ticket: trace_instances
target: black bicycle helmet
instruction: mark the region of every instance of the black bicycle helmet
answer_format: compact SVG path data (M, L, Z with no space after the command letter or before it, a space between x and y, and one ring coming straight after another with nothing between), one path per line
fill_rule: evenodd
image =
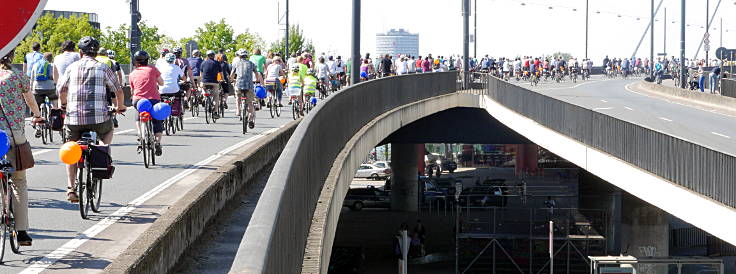
M140 64L147 64L150 57L148 53L145 51L141 50L134 53L134 59L135 63Z
M98 52L100 45L99 41L93 37L89 36L84 36L86 37L81 38L78 43L77 46L83 53L90 55L94 55Z
M183 51L184 50L180 47L176 47L173 49L173 53L176 54L181 54Z

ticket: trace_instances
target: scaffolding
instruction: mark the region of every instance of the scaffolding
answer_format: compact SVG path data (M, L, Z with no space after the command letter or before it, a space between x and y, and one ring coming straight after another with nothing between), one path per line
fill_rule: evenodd
M587 273L590 266L589 256L598 255L605 255L607 242L605 236L607 234L608 220L605 212L600 210L583 210L576 208L522 208L466 206L455 204L456 222L455 238L456 252L456 273L533 273L538 274L549 273L552 267L555 273ZM553 254L548 255L550 239L553 244Z

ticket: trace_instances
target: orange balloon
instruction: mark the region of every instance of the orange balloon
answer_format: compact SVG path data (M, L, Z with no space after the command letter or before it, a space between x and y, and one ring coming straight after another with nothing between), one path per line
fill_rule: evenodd
M76 164L80 160L82 155L82 151L80 145L76 142L71 141L62 145L59 151L59 156L61 161L67 164Z

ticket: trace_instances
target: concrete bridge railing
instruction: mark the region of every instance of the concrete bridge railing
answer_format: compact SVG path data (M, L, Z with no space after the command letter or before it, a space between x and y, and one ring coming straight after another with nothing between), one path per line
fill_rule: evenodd
M346 143L367 123L376 117L394 108L429 98L456 92L457 76L456 72L407 75L380 79L357 84L331 96L321 104L301 122L275 165L266 187L261 196L242 241L232 268L231 273L297 273L301 270L306 242L315 208L324 183L333 165L333 161Z

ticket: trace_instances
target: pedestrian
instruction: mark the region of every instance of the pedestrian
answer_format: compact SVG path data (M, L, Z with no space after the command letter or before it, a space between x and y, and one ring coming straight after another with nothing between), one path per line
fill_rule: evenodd
M715 94L718 90L719 79L721 71L721 70L720 66L716 66L711 70L710 75L710 90L711 94Z
M41 48L40 44L38 42L34 42L32 45L32 51L26 54L24 58L24 62L23 69L26 75L26 76L30 77L31 75L31 71L35 63L43 58L43 56L40 52L40 48Z
M423 257L426 255L425 247L427 234L425 226L422 223L420 219L417 219L417 221L414 228L414 235L415 233L417 240L418 238L419 250L420 256Z
M699 76L698 85L701 92L704 92L705 86L705 80L704 67L704 63L702 60L699 62L698 69L698 74Z
M26 170L19 170L15 160L20 156L32 154L24 133L24 114L23 109L27 106L34 115L32 120L34 124L43 122L39 108L29 88L29 79L22 73L14 70L11 66L14 55L14 50L0 58L0 102L0 109L2 109L3 121L0 121L0 128L12 139L10 149L7 154L9 160L16 169L12 174L13 200L13 212L15 219L15 227L17 231L17 240L21 246L32 246L32 240L27 232L29 228Z

